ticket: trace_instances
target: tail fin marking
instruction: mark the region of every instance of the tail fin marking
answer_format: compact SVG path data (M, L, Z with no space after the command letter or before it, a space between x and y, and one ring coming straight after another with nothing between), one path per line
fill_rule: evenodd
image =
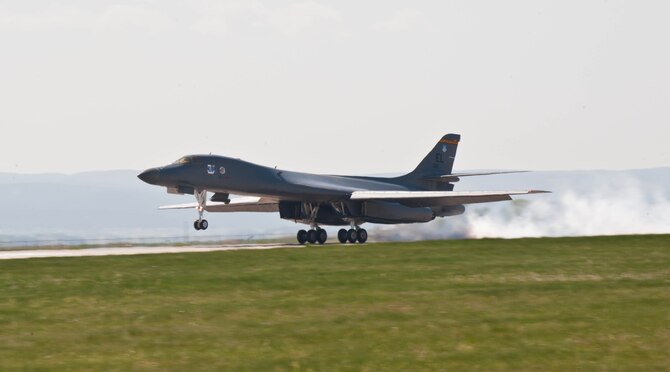
M408 174L408 176L419 177L426 177L448 175L452 173L453 166L459 141L460 141L460 135L456 134L447 134L441 138L435 146L418 165L415 170Z

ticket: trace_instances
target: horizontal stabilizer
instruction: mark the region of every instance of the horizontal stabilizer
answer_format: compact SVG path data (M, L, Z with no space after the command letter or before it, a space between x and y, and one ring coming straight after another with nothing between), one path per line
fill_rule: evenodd
M438 182L458 182L461 177L479 176L490 175L508 174L515 173L525 173L530 171L493 171L491 172L483 172L461 173L455 173L429 177L423 177L422 179L424 180Z

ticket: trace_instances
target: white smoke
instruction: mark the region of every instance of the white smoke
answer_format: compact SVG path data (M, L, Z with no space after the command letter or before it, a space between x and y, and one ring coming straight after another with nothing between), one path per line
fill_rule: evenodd
M650 185L633 178L624 180L616 180L616 184L594 185L585 190L566 189L558 190L551 194L541 194L520 198L511 202L505 202L469 206L464 215L439 219L428 224L419 225L387 226L376 229L373 235L379 240L413 240L463 238L504 238L582 236L637 234L655 234L670 233L670 206L669 189L656 184Z

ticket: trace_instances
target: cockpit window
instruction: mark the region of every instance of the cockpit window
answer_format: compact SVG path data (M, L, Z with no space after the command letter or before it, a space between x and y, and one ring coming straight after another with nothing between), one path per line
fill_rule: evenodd
M199 156L185 156L181 158L174 162L174 164L181 164L198 163L202 163L203 159Z
M191 163L193 159L189 156L185 156L175 161L174 164L184 164Z

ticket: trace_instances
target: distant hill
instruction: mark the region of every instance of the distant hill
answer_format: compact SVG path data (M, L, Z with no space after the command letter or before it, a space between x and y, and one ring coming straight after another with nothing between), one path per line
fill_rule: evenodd
M196 235L191 223L197 218L197 212L188 210L163 211L156 209L161 205L189 202L193 201L192 197L167 194L165 189L150 186L137 179L138 171L114 171L89 172L70 175L54 174L29 175L0 173L0 241L63 240L126 238L227 236L241 234L278 233L285 226L276 215L254 215L243 213L225 216L221 214L208 214L211 228Z
M300 226L280 219L277 214L223 213L209 213L210 230L195 233L192 229L192 222L197 216L194 210L158 211L157 206L194 201L192 196L169 195L162 189L144 184L136 176L140 171L121 170L82 173L70 175L58 174L28 174L0 173L0 242L47 240L110 239L162 237L192 238L243 235L283 234L292 235ZM601 234L670 232L670 168L623 171L581 171L539 172L463 178L456 186L456 190L550 189L554 194L525 197L513 203L494 203L468 207L466 215L437 220L425 225L387 226L375 229L377 237L391 239L442 238L447 237L596 235Z

